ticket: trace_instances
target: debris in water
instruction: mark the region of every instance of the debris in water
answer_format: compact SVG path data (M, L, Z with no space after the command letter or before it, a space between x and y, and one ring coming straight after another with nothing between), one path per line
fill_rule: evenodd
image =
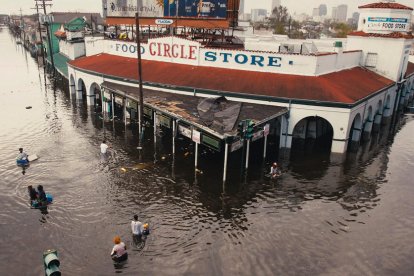
M123 172L127 172L127 169L123 168L119 169Z
M31 109L33 107L31 106L27 106L26 109Z

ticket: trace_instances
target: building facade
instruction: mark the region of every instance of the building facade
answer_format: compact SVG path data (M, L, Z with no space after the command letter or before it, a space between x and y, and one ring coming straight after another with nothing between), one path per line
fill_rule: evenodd
M304 43L296 45L286 43L277 50L260 51L253 48L249 50L209 48L197 41L172 36L153 38L142 44L140 50L143 61L143 86L148 91L158 91L192 97L210 97L223 96L232 101L285 108L286 112L275 117L270 129L279 136L279 148L291 149L310 139L327 143L331 152L341 154L363 141L369 140L372 133L378 131L383 125L391 120L393 114L413 99L414 89L414 64L408 61L408 55L414 40L409 30L412 8L390 4L385 6L376 4L360 7L361 14L357 31L350 34L344 48L342 41L336 41L330 51L308 51ZM128 95L121 91L114 96L101 91L102 84L138 87L137 48L136 43L90 37L86 39L86 56L69 63L69 82L72 95L79 99L85 99L89 105L102 104L107 111L117 102L127 108ZM373 25L372 17L378 20L399 19L392 25ZM103 102L110 97L115 100ZM404 31L395 31L397 27Z

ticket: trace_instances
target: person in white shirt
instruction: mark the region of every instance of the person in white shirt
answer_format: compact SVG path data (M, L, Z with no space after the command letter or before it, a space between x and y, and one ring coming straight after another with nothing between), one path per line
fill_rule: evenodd
M107 150L109 147L106 143L106 140L104 139L100 146L100 149L102 154L106 154Z
M23 150L23 148L19 148L19 153L17 157L15 158L19 161L26 161L28 157L28 156Z
M271 169L270 174L272 178L276 178L280 176L281 174L280 168L279 168L277 163L275 163L277 162L273 163Z
M126 249L126 245L122 242L119 236L115 236L114 240L113 240L115 244L111 252L111 256L113 260L117 262L121 262L127 260L128 256Z
M134 215L134 219L135 220L131 221L131 226L132 234L135 236L142 236L143 226L143 224L139 221L138 220L138 215Z

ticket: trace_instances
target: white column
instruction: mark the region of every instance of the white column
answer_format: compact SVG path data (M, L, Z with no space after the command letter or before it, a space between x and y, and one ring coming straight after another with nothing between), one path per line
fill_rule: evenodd
M248 169L249 161L249 155L250 143L250 139L247 139L247 143L246 154L246 159L245 168Z
M197 169L198 165L198 143L195 143L195 169Z
M225 146L224 162L223 178L223 182L225 182L226 181L227 169L228 152L228 150L229 145L226 141Z

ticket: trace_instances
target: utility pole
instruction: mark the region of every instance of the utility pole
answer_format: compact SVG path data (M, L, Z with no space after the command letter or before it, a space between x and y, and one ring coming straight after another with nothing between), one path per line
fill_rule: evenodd
M20 7L20 12L21 18L20 16L21 24L21 32L24 32L23 33L23 42L22 44L24 48L25 45L25 40L26 42L25 36L25 32L24 28L25 30L24 26L25 26L23 17L22 13L22 9ZM20 40L21 38L21 34L20 32Z
M54 72L55 67L54 63L53 52L51 42L51 37L49 27L49 22L46 20L45 19L44 25L45 23L47 34L49 48L49 52L48 54L50 55L52 67ZM51 6L53 4L45 4L45 1L50 2L53 0L35 0L37 6L37 1L42 1L42 5L45 17L46 18L46 5L50 5Z
M43 41L41 27L40 20L39 7L38 9L39 4L36 3L35 6L36 6L36 10L38 19L38 27L39 35L42 47L41 45L41 53L43 61L43 64L45 64L44 55Z
M139 119L139 144L138 148L140 149L142 148L143 132L143 126L144 122L143 117L143 109L144 103L143 98L142 77L141 53L141 42L139 30L139 13L137 12L136 11L135 15L137 46L138 59L139 89Z

